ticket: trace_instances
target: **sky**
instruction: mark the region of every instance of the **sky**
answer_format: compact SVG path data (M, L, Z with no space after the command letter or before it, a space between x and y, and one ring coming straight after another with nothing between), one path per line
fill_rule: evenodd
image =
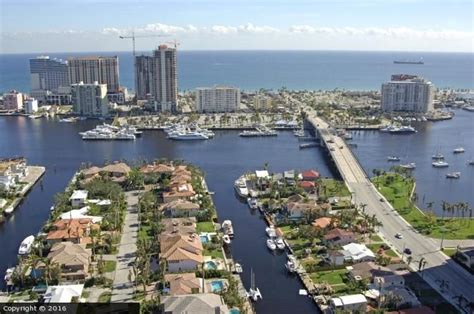
M439 51L474 52L474 1L470 0L253 0L41 0L0 0L0 53L31 53L99 51L125 51L131 49L131 40L118 38L136 32L136 50L150 51L160 43L177 41L181 50L256 50L267 49L290 50L350 50L401 51Z

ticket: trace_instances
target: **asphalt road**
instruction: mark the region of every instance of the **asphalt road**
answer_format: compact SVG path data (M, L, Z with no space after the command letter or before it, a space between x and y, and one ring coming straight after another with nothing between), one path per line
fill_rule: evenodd
M413 271L418 271L419 262L423 257L426 262L425 267L420 273L427 283L444 296L446 300L465 313L469 313L467 306L470 302L474 302L474 276L467 271L440 251L439 242L420 234L400 216L386 200L382 201L383 196L378 192L369 179L355 157L345 143L343 139L329 133L327 123L311 114L309 120L319 129L322 136L327 145L336 165L354 197L356 205L361 203L368 204L365 211L370 215L375 214L383 225L378 231L401 253L406 248L411 248L413 260L409 266ZM398 239L393 236L399 232L404 238ZM327 143L331 139L334 143ZM311 109L306 112L311 113Z

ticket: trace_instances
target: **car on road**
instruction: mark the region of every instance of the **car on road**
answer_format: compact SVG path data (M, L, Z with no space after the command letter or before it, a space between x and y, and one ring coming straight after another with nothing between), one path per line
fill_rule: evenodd
M404 238L403 237L403 235L399 233L396 233L395 236L395 238L400 239Z
M408 255L411 255L412 253L411 249L407 248L405 248L403 252Z
M385 202L385 199L383 198L378 199L381 201L379 202Z
M330 151L335 151L335 149L336 148L332 147L331 146Z

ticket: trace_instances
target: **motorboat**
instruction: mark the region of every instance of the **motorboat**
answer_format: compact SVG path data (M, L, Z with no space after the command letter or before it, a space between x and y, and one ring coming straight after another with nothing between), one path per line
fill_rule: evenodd
M246 197L249 195L249 191L246 183L246 179L243 177L241 177L234 182L234 187L237 193L240 197Z
M449 167L449 163L445 162L446 161L438 160L440 161L436 161L432 163L432 166L436 168L442 168Z
M255 130L244 130L243 132L239 133L239 136L244 137L254 137L277 136L277 132L266 127L262 126L258 127L256 127Z
M265 229L268 236L268 237L273 238L277 237L276 236L276 232L273 226L269 226L271 227L268 227Z
M284 239L279 238L274 241L278 249L282 250L285 249L285 244L283 240Z
M257 209L258 207L257 199L253 198L247 198L247 202L248 206L252 209Z
M303 137L305 136L305 132L304 129L299 129L301 130L297 130L293 131L293 134L297 137Z
M230 236L228 234L224 234L226 235L223 235L222 239L225 244L229 245L231 242Z
M271 250L274 251L277 247L274 240L270 239L267 239L266 242L267 247Z
M287 261L285 265L286 269L291 273L292 273L296 272L297 268L296 258L292 255L288 255L288 257Z
M242 268L241 264L237 263L235 263L235 272L240 274L241 273L243 272L243 268Z
M184 132L170 133L168 136L169 139L174 140L188 141L189 140L206 140L210 138L204 134L200 132L194 131L186 131Z
M461 172L451 172L453 173L448 173L446 174L446 178L453 179L459 179L461 175Z
M231 220L224 220L222 224L222 229L224 233L224 235L227 235L231 240L234 236L234 232Z
M100 125L97 125L94 129L79 133L83 140L135 140L137 132L139 132L135 128L131 127L119 127L104 123Z
M456 147L453 151L454 154L464 153L465 151L466 150L462 147L458 147L457 149Z
M389 161L400 161L400 158L396 156L388 156L387 159Z
M13 267L9 268L7 268L7 269L4 276L4 281L8 284L15 270L15 268Z
M19 256L20 255L24 255L28 254L31 250L32 245L35 239L36 238L32 235L31 235L27 237L22 241L18 251Z
M440 160L444 159L444 156L440 153L436 153L438 154L432 155L432 159L435 160Z
M72 117L70 118L64 118L59 120L59 122L64 123L72 123L77 121L79 119Z
M474 165L474 160L470 160L466 163L469 165Z
M344 139L347 140L352 140L353 138L351 133L345 133L343 136Z
M416 168L416 164L414 163L410 163L406 164L403 164L399 166L402 167L402 168L412 170Z
M394 134L397 134L414 133L418 131L414 128L410 126L402 126L390 125L386 127L379 130L382 132L386 132Z

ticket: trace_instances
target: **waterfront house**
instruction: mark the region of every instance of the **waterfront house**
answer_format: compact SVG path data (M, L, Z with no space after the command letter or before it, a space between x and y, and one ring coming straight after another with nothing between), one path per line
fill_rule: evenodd
M166 260L168 271L173 272L190 271L195 270L202 264L203 260L202 252L203 250L202 244L199 236L195 235L175 235L171 236L166 236L160 237L160 258Z
M195 217L184 217L182 218L168 218L162 219L161 223L163 230L160 236L160 238L164 236L171 236L179 234L180 235L186 235L188 236L196 233L196 228L197 224L196 223L197 221Z
M143 174L147 175L151 174L166 175L171 175L175 169L171 166L164 164L158 164L154 163L150 165L145 165L140 168L140 170Z
M87 215L87 211L88 212L90 208L89 206L86 206L79 209L74 209L67 212L62 213L59 217L61 219L91 219L94 224L99 223L102 221L103 217L99 216L93 216Z
M89 180L94 178L94 177L98 176L101 170L101 168L94 166L91 167L86 169L85 169L81 172L85 180Z
M374 277L378 277L383 276L395 274L392 270L384 266L378 265L371 261L367 262L362 262L346 267L348 271L348 277L352 280L356 281L365 280L372 282Z
M301 180L302 178L303 177L294 170L286 170L288 171L284 171L283 176L286 183L290 185L294 185L297 180Z
M343 251L347 253L346 258L351 260L355 263L357 263L367 261L374 261L375 259L375 254L368 248L363 244L353 243L349 243L349 244L342 246Z
M367 300L365 296L361 294L355 294L353 295L343 295L338 297L334 297L329 300L329 306L334 312L339 311L347 311L354 312L365 313L367 309Z
M195 273L181 273L177 274L165 274L164 279L165 282L169 283L169 291L171 295L181 295L199 293L201 289L202 285L202 280L196 277Z
M83 284L78 284L76 285L68 285L48 286L47 290L43 297L45 303L71 303L73 300L73 298L77 300L81 297L84 286Z
M331 230L324 235L323 242L327 245L343 245L348 244L354 241L355 239L355 235L352 231L348 231L338 228L336 228Z
M181 199L182 200L189 200L196 195L191 184L187 183L183 183L182 185L176 186L171 187L169 191L163 192L163 202L165 203L169 203L169 202Z
M321 217L316 219L312 222L312 226L316 229L319 230L323 230L331 226L332 220L332 218L328 217Z
M92 219L88 218L84 218L80 219L63 219L56 221L53 225L53 230L48 233L46 239L49 244L53 244L59 242L69 241L78 244L86 244L91 243L90 235L90 231L94 228L99 228L99 225L93 224Z
M69 199L71 203L72 207L77 207L84 206L86 203L88 195L88 191L86 190L74 190L70 198Z
M455 257L457 261L458 261L467 267L474 270L474 247L469 247L465 248L462 248L458 249L456 254Z
M303 219L305 214L308 212L317 211L319 208L315 202L313 201L310 201L306 202L291 202L286 204L285 208L288 219L295 221L299 221Z
M178 199L173 201L166 203L161 206L162 211L163 211L165 216L170 217L188 217L195 216L199 213L200 207L198 204L191 202L187 200Z
M28 169L25 158L12 158L10 159L4 159L0 160L0 189L9 190L15 185L19 183L24 177L28 175Z
M101 173L105 173L106 174L110 177L113 182L121 183L125 182L127 176L131 170L131 168L125 163L121 162L117 162L112 164L111 164L101 168Z
M202 293L200 294L192 294L169 296L162 297L163 314L181 313L192 314L229 314L230 312L222 297L220 295L212 293Z
M317 180L320 176L320 174L316 171L312 169L304 171L300 174L302 175L302 180L307 181L313 181Z
M299 181L298 184L299 187L303 189L306 193L313 194L315 193L316 183L312 181Z
M61 271L61 281L74 282L83 282L88 276L89 272L88 272L92 254L91 250L86 248L86 244L77 244L70 242L60 242L53 245L47 257L51 262L51 264L59 264Z

